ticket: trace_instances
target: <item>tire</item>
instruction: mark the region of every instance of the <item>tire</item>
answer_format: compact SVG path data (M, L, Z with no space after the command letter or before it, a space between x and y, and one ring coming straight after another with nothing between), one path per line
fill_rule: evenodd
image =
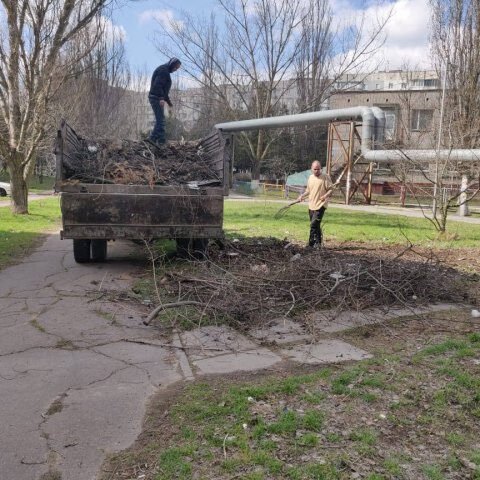
M193 254L194 258L199 259L203 259L207 257L207 252L209 241L209 239L205 238L196 238L198 239L193 239L192 246Z
M187 238L177 238L176 240L177 252L177 256L181 258L187 258L190 256L190 252L189 254L191 239Z
M181 258L187 258L202 259L206 258L209 239L203 238L176 238L177 250L177 256Z
M104 262L107 257L107 240L99 239L93 239L91 242L91 258L93 262Z
M0 189L0 197L4 197L7 196L7 193L5 189L1 188Z
M89 239L73 239L73 248L74 258L77 263L86 263L90 261L90 256L91 242Z

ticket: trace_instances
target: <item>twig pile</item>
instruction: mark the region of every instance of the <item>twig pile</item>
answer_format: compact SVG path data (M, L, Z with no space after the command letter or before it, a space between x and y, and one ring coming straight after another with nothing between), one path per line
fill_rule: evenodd
M84 141L84 148L79 152L65 158L66 179L92 183L105 183L147 185L179 185L194 181L204 181L209 180L221 182L211 167L199 141L185 142L173 142L160 146L153 145L148 142L139 142L126 140L118 141L105 140L96 143Z
M414 306L434 302L463 302L469 300L466 287L470 278L453 269L440 265L433 256L427 257L417 255L409 247L393 256L379 253L375 250L365 253L328 250L314 251L295 246L289 246L284 242L272 240L268 243L262 242L230 244L226 250L212 251L209 260L195 264L195 272L177 270L167 275L167 291L181 300L193 301L201 303L200 311L208 311L213 315L220 314L236 324L250 325L281 316L302 316L322 309L351 310L359 311L373 307Z

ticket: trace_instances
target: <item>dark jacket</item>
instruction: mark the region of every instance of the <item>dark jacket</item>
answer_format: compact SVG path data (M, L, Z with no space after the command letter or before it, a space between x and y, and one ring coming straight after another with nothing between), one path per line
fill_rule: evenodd
M175 63L179 62L177 58L172 58L168 63L161 65L155 69L152 76L150 89L149 96L153 96L161 100L165 100L170 107L172 104L169 97L169 93L171 86L172 82L170 74Z

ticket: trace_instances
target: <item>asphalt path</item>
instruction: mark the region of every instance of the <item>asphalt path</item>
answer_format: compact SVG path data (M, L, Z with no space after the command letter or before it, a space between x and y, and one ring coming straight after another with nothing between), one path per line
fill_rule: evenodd
M109 261L104 264L76 264L73 259L71 241L62 241L57 234L48 237L41 247L19 264L0 271L0 423L1 427L0 480L37 480L49 472L50 476L42 478L61 478L65 480L93 480L106 455L128 447L139 434L147 398L159 388L184 379L177 350L162 346L157 329L144 326L138 310L115 302L111 292L122 291L130 286L136 273L144 271L145 267L135 256L145 257L136 245L115 242L111 248Z

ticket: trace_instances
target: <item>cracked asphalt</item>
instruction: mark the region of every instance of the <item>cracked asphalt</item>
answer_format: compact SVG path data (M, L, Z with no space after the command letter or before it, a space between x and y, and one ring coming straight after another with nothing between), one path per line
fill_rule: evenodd
M134 256L140 253L135 245L117 242L109 246L109 261L104 264L77 265L73 259L71 240L62 241L55 235L47 238L44 244L21 263L0 271L0 423L1 427L0 478L4 480L33 480L60 477L64 480L94 480L107 453L123 449L130 445L139 434L147 400L158 388L189 377L191 371L184 369L185 363L180 350L159 345L158 333L150 327L143 326L138 312L130 310L128 306L112 303L103 293L128 287L139 265Z

